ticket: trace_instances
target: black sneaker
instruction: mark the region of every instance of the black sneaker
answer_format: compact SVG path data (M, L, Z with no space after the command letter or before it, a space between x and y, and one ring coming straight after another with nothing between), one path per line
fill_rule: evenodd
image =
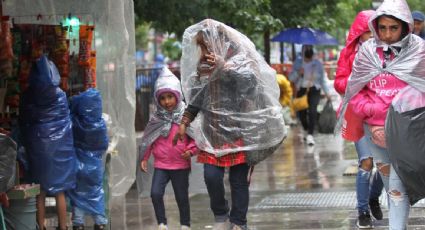
M370 199L369 202L369 206L372 216L377 220L382 220L383 218L383 214L381 209L380 204L378 199Z
M357 222L357 227L360 229L369 229L373 228L371 217L369 213L368 212L359 213L359 214Z

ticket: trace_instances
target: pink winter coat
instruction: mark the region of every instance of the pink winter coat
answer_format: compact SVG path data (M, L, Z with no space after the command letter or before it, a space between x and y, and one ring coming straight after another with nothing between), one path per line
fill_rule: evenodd
M351 105L354 113L360 118L364 119L367 124L372 125L382 126L384 125L388 109L393 99L401 89L403 89L408 84L393 75L388 73L383 73L370 80L369 83L358 94L351 99L349 106ZM381 60L383 60L383 48L377 48L377 52Z
M347 85L348 79L352 71L352 66L356 55L358 50L359 42L361 35L370 30L368 26L368 21L370 17L374 14L374 10L366 10L358 13L352 24L350 28L345 47L341 51L337 66L336 74L334 82L334 87L337 92L343 95L345 92ZM344 139L352 141L357 141L364 135L363 128L363 120L356 116L352 111L351 106L348 106L347 111L345 114L344 118L346 122L342 129L342 135ZM336 114L339 114L339 108Z
M175 135L178 131L179 125L173 123L168 136L167 137L159 136L146 150L144 155L143 160L148 160L152 152L154 159L154 168L170 170L182 169L186 169L191 167L191 159L187 160L183 159L181 155L187 150L191 151L192 154L196 154L198 150L196 146L195 141L186 135L183 141L178 141L174 147L172 142Z
M360 36L364 33L370 31L368 25L368 21L370 17L374 14L374 10L366 10L358 13L351 26L349 32L346 43L346 45L341 52L338 60L336 74L334 82L334 87L337 92L341 94L345 94L348 79L351 73L354 60L356 54Z

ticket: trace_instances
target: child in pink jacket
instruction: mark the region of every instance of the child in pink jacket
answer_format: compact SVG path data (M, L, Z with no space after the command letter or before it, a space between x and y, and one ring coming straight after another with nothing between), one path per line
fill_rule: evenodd
M180 222L182 230L190 229L190 211L188 194L189 182L189 175L191 168L191 156L197 152L197 148L193 139L186 135L183 141L177 143L177 145L173 145L173 138L178 131L181 118L185 107L182 98L181 88L179 80L165 67L157 80L155 86L154 96L157 110L150 120L144 131L144 135L142 139L139 155L145 154L139 157L140 161L140 167L142 171L148 172L148 159L152 154L154 157L154 168L151 191L151 197L159 227L160 230L167 229L167 222L163 198L166 186L171 179L171 181L180 213Z

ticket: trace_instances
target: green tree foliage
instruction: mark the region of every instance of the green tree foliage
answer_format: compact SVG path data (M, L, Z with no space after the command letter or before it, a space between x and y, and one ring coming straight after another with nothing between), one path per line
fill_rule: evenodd
M178 41L174 38L170 38L168 39L162 43L162 50L166 56L170 58L172 60L176 60L180 59L182 53L181 46L180 42Z
M137 25L136 24L135 34L136 46L136 50L146 50L148 45L148 34L150 26L150 24L145 22L143 22Z
M206 18L211 18L222 22L236 28L249 35L255 33L262 32L266 29L274 28L275 29L282 27L280 20L273 17L270 13L270 0L199 0L192 1L178 0L135 0L135 11L139 21L152 22L152 26L157 29L164 32L176 33L177 37L181 37L185 28Z

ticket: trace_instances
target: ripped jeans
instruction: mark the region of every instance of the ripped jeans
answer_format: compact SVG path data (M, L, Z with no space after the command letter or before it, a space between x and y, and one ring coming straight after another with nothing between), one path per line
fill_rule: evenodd
M387 193L389 212L389 229L394 230L402 230L406 229L410 208L408 197L406 190L402 182L391 164L388 153L387 149L379 147L372 142L371 138L371 134L367 128L365 128L365 134L370 145L370 151L371 151L376 165L383 181L385 189Z

